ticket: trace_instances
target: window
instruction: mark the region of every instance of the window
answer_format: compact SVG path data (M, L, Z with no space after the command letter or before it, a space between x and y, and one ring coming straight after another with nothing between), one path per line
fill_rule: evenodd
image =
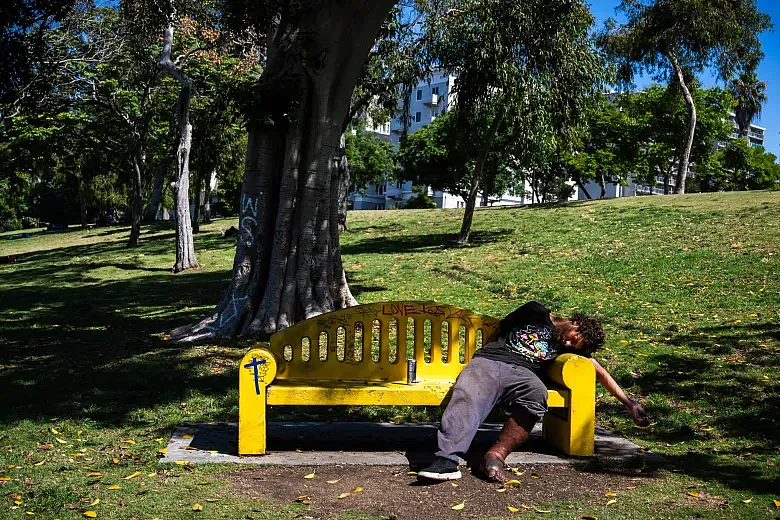
M432 90L432 94L438 95L439 93L439 87L433 87Z
M421 122L421 112L416 112L415 117L415 122Z
M438 114L438 110L432 110L431 117L432 115L432 119L438 117L439 113Z
M422 98L422 91L420 88L418 91L417 89L416 98L417 100L421 100Z
M384 194L385 186L383 185L378 185L376 188L376 192L379 196L380 195Z
M402 186L403 182L401 181L397 181L396 186L397 189L402 189Z

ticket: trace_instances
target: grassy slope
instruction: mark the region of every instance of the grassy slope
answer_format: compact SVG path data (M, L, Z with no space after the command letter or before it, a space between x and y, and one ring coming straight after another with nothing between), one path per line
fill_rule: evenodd
M774 517L780 474L777 368L780 364L780 239L780 193L732 193L583 202L558 206L480 210L475 216L472 246L452 247L463 212L455 210L352 212L349 233L342 235L345 264L354 294L363 302L397 299L423 299L455 304L500 318L525 300L536 299L562 315L577 311L600 315L608 331L607 349L599 356L623 387L644 402L655 423L646 430L635 429L613 400L600 393L598 422L668 457L676 466L658 487L638 489L607 508L589 507L588 512L616 517L722 517L722 506L742 518ZM147 229L137 250L124 249L127 228L32 235L28 240L7 240L8 233L0 235L0 256L17 255L17 263L0 265L0 390L4 407L0 419L0 468L12 479L0 488L0 518L22 518L26 511L62 518L78 518L82 509L98 510L99 517L189 518L196 499L210 512L229 511L232 518L241 518L259 506L229 496L214 474L221 469L169 467L156 475L156 450L163 447L173 425L185 420L225 420L236 415L235 370L243 345L227 344L182 348L164 344L155 333L201 316L218 300L229 278L234 247L217 233L234 222L224 221L207 226L195 240L201 271L172 276L167 271L173 263L173 231L162 226ZM690 489L723 499L698 502L684 493ZM288 514L266 506L271 519ZM122 480L137 469L145 476ZM107 490L110 483L120 483L121 490ZM420 410L407 413L420 419Z

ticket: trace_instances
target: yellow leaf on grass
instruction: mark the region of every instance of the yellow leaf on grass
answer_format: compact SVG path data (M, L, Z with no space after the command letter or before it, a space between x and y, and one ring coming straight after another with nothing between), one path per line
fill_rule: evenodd
M67 444L67 441L64 440L60 438L55 438L56 441L61 444Z
M94 511L85 511L83 514L84 517L91 518L95 518L97 517L97 513Z
M96 498L90 505L90 506L94 506L100 503L100 499L98 498Z
M165 455L167 454L167 448L163 448L158 450L158 453Z
M11 479L12 478L6 475L0 475L0 481L10 481Z
M553 511L551 510L544 510L536 508L535 507L535 511L539 513L550 513Z
M157 475L157 473L155 472L151 473L149 473L145 476L150 477L156 477Z
M136 471L131 474L124 477L123 478L123 479L128 480L132 479L143 474L142 473L141 471Z
M340 479L333 479L335 480L331 480L325 481L329 484L334 484L340 481Z
M774 505L779 508L780 508L780 500L773 500Z
M583 514L581 518L585 520L598 520L598 517L592 515L585 513L587 514Z
M35 513L31 511L27 511L26 513L27 515L31 515L31 516L35 514Z
M188 461L183 460L181 461L175 461L175 464L180 465L186 465L190 462Z
M338 497L338 499L342 499L347 497L351 495L351 493L347 492L343 492L345 493L341 493Z
M459 485L457 483L453 482L451 482L451 486L454 487L458 487Z
M313 472L309 474L308 474L303 477L305 479L313 479L315 477L315 473L317 472Z
M519 480L513 479L505 482L504 485L506 487L513 487L521 485L521 483Z
M616 493L609 491L604 494L604 496L608 497L612 497L616 496Z
M462 502L461 503L451 507L452 510L460 510L464 509L465 505L465 502L466 501Z
M113 490L119 490L120 488L120 486L119 486L115 484L108 486L108 488L106 489Z
M352 490L353 493L363 492L363 488L361 487L357 487Z
M521 504L521 507L525 509L529 510L533 509L533 507L525 505L526 504Z
M406 473L409 475L417 475L417 472L413 471L410 471Z
M53 428L50 430L52 434L58 435L60 432L59 431Z
M209 485L212 483L208 481L202 481L204 482L199 482L198 485Z
M687 495L694 497L698 497L699 495L699 493L695 491L689 491L688 490Z
M119 459L117 458L113 458L112 461L114 464L118 464L119 463Z
M510 512L515 513L520 511L520 509L511 506L507 506L507 508Z
M747 500L742 500L743 503L747 504L752 502L752 499L745 499Z
M613 499L609 500L606 504L607 506L617 503L617 500Z
M502 487L502 488L497 489L497 492L502 493L507 491L507 488L506 487Z
M197 503L195 503L194 505L193 503L192 510L195 511L203 511L203 506Z
M44 464L46 462L44 461L40 461L33 464L35 466L40 466Z
M98 472L91 472L86 476L91 477L102 477L102 473Z
M126 439L126 440L119 441L122 442L133 445L137 443L134 440L130 439Z

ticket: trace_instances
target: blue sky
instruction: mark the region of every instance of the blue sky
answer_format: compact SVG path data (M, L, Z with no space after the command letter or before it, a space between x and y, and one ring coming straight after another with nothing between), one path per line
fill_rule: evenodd
M776 0L758 0L758 4L761 11L770 15L773 23L777 25L776 32L768 32L761 35L765 57L758 70L759 79L767 83L767 90L768 102L763 106L761 120L753 123L765 128L765 148L780 158L780 3ZM591 10L597 21L597 27L601 27L606 19L610 17L620 20L615 13L615 7L619 4L619 0L592 0ZM648 78L636 78L635 82L639 88L649 85L652 81ZM714 79L710 77L700 77L705 87L716 85Z

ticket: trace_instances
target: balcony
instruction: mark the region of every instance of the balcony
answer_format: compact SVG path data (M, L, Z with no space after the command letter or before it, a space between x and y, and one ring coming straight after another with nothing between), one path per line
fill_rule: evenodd
M424 100L424 104L428 106L437 106L439 101L439 95L434 93L433 92L430 97Z

